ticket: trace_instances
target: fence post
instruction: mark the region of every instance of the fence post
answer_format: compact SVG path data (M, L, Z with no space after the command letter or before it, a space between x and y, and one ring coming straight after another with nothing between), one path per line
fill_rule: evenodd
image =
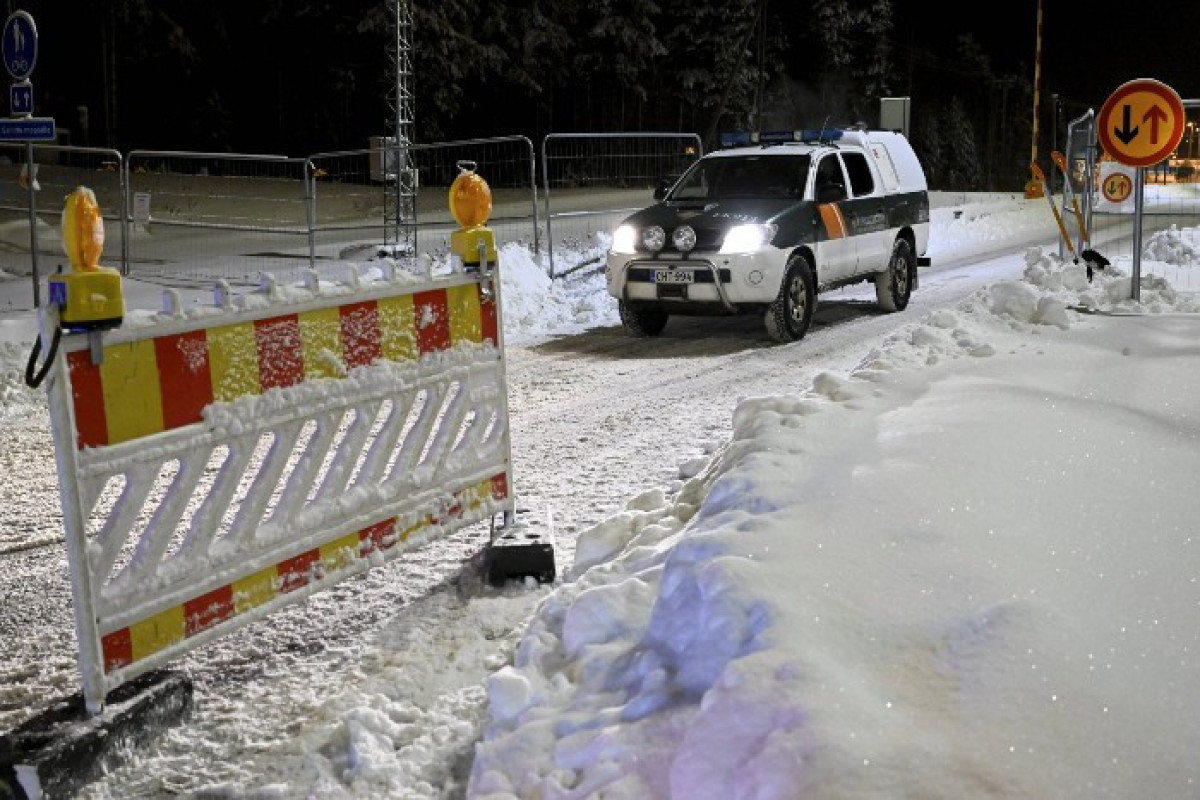
M132 199L129 195L129 183L123 157L119 152L115 152L118 162L118 172L119 192L121 209L120 214L120 223L122 236L121 255L121 273L126 276L130 275L129 250L129 240L132 229L130 222L130 204Z
M549 140L556 135L552 133L546 135L542 143L543 198L545 210L547 233L547 245L549 268L549 277L553 280L555 271L554 266L554 253L550 201L548 158L547 153Z
M310 157L305 162L304 170L305 180L307 232L309 259L309 269L315 269L315 249L316 245L315 238L316 214L316 177L314 165Z
M533 144L529 137L522 137L528 147L529 157L530 181L533 219L534 251L535 255L540 253L539 242L539 230L540 226L538 216L537 191L536 170L536 156Z
M31 259L33 303L35 307L40 307L40 282L38 260L37 224L37 214L33 149L32 142L26 141L25 147L27 178L27 190L28 216L30 227Z

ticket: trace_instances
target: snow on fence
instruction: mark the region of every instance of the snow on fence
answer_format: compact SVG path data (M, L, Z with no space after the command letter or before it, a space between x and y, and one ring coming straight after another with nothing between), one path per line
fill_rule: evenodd
M510 452L498 287L464 273L422 282L402 275L352 288L329 289L310 276L309 289L265 290L221 307L160 315L148 324L131 324L104 334L100 363L94 363L86 336L64 335L50 392L85 698L93 712L114 687L185 652L317 590L499 511L512 512Z

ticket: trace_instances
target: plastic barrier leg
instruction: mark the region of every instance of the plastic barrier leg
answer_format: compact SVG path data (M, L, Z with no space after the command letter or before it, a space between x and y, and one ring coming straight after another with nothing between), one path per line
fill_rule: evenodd
M6 800L52 800L74 797L83 786L118 766L135 745L144 743L168 727L181 721L191 711L193 694L192 682L179 673L161 670L147 673L112 691L106 699L105 712L89 717L81 692L71 696L0 737L0 798Z

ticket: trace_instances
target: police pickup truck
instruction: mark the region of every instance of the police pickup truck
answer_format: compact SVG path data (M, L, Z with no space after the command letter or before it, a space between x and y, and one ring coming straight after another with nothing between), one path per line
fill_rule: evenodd
M918 281L916 267L928 265L929 202L924 172L908 141L899 133L854 128L741 136L729 147L700 158L670 187L655 191L656 204L630 216L616 229L606 263L607 291L618 300L621 320L629 331L642 337L660 334L671 315L763 313L768 334L777 342L800 340L809 328L818 293L863 281L873 281L879 306L888 312L904 310Z

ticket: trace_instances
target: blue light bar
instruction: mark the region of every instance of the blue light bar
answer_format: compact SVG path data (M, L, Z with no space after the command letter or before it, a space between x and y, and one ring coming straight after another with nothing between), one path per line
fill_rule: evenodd
M844 130L840 128L825 128L823 129L812 129L781 131L755 132L740 131L732 132L722 132L719 137L719 144L720 148L798 142L833 141L843 138Z

